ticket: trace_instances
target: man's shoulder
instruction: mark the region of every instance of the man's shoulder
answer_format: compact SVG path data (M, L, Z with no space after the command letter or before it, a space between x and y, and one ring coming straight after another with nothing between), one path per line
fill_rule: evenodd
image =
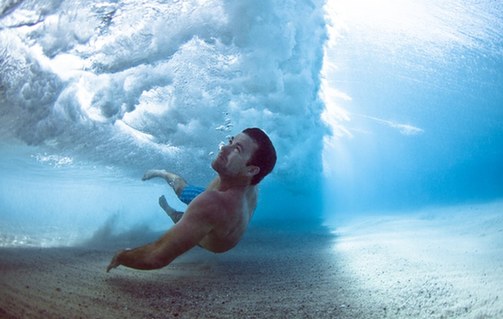
M198 210L202 210L206 211L214 209L220 208L225 204L226 200L224 194L221 192L213 190L206 190L195 198L190 204L188 208L197 208Z
M194 199L203 202L208 202L219 201L223 199L225 197L223 193L217 190L208 189L202 193Z
M249 200L250 192L256 199L256 190L255 186L245 190L237 188L224 191L218 190L207 190L202 193L198 196L191 202L190 206L195 206L202 209L216 209L220 210L227 209L233 210L238 206L242 206L243 200Z

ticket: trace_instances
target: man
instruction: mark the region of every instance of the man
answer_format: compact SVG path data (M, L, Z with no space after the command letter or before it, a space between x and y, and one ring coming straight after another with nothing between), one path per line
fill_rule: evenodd
M175 225L164 234L161 238L154 242L131 250L127 249L119 252L115 255L107 268L107 272L112 269L122 265L127 267L146 270L162 268L170 263L177 257L197 245L216 253L224 252L234 247L239 241L244 233L256 207L257 201L257 184L272 171L276 161L276 152L268 136L261 130L257 128L248 128L230 140L228 145L223 146L218 155L212 163L212 168L219 174L209 185L206 190L198 189L188 185L182 178L174 174L158 170L148 171L143 178L144 180L156 177L164 177L183 201L185 195L189 204L184 214L177 212L168 205L164 197L160 197L160 205L174 221Z

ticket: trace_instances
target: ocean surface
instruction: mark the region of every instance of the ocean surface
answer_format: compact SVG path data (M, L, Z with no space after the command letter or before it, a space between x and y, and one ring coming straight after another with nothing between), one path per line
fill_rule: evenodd
M503 198L503 4L499 1L435 0L245 1L202 0L142 1L1 0L0 13L0 246L71 246L96 237L108 241L121 234L132 237L169 228L172 224L156 203L163 193L174 207L184 208L162 180L140 181L145 169L164 168L182 175L191 183L203 186L215 176L209 165L220 144L246 127L259 126L270 135L278 151L277 169L262 182L259 206L253 221L275 220L286 226L300 220L319 220L331 226L346 218L380 214L402 214L424 208L498 201Z

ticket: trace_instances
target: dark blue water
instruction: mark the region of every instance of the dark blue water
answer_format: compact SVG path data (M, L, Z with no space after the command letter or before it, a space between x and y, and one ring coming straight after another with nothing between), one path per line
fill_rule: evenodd
M422 207L497 200L503 197L503 7L498 1L428 1L384 2L378 5L368 1L289 1L146 1L142 2L44 1L3 1L0 6L0 226L2 245L52 245L76 243L92 235L101 225L112 225L112 231L120 232L133 228L161 230L172 225L157 205L157 198L164 193L173 205L184 208L161 181L140 182L145 169L166 168L181 174L193 183L203 185L214 176L209 164L222 141L246 127L259 126L270 134L279 152L278 167L263 183L256 219L280 219L286 224L297 219L328 219L376 211L406 211Z

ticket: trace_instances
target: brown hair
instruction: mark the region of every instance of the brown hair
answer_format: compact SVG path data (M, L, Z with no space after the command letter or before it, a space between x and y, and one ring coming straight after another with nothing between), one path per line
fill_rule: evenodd
M275 149L270 139L265 132L258 128L248 128L242 131L247 135L254 140L258 147L248 162L248 165L253 165L257 166L261 169L258 174L254 176L251 182L251 185L255 185L259 183L262 179L272 171L275 165L277 158Z

